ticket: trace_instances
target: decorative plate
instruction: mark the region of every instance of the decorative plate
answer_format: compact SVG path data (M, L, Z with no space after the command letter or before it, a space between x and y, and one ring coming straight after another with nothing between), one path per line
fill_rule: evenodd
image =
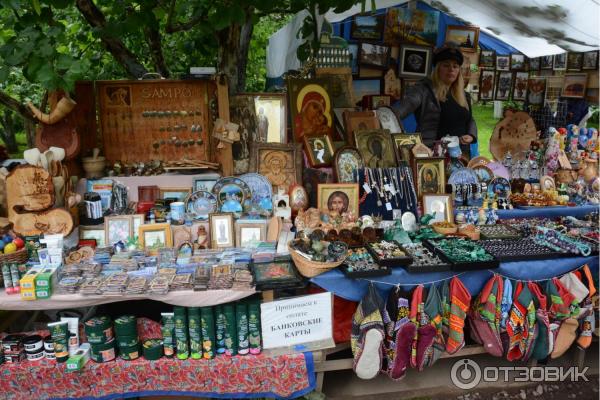
M218 180L212 190L212 193L216 196L219 207L227 200L233 200L239 202L243 206L246 201L251 201L252 197L252 191L245 181L236 177L225 177Z
M480 183L484 182L488 185L493 178L494 178L494 174L492 170L490 168L485 165L481 164L480 164L473 167L472 168L472 169L478 177Z
M402 215L401 219L402 223L402 227L405 231L409 232L413 232L416 231L417 226L416 222L416 218L414 214L411 212L406 212Z
M556 189L556 187L555 182L553 178L547 175L544 176L540 178L540 182L541 190L544 191L552 191Z
M395 114L391 108L386 106L383 106L376 109L376 114L382 129L388 129L392 134L397 133L402 133L403 131L401 124Z
M448 180L448 184L471 184L480 183L477 175L472 169L468 168L462 168L453 172L450 176Z
M493 198L496 194L500 198L507 198L510 196L511 190L510 182L506 179L502 177L496 177L490 181L488 188L488 197Z
M478 156L476 157L475 157L469 161L467 167L469 168L473 168L476 166L482 165L486 165L490 163L490 160L487 158L483 156Z
M185 202L186 212L193 214L195 219L208 219L208 214L217 211L217 201L216 196L211 193L207 191L196 191L191 194L186 198Z
M272 198L272 186L268 179L263 175L256 173L249 173L242 175L238 178L247 184L251 191L251 198L250 198L252 205L257 205L266 204L265 199L271 204Z
M354 183L354 171L364 167L364 163L361 155L357 148L350 146L344 146L336 151L334 158L334 167L333 169L338 183Z
M487 164L487 167L493 172L495 177L501 177L507 180L510 180L511 176L509 171L508 170L504 165L499 162L495 161L496 162L491 162Z

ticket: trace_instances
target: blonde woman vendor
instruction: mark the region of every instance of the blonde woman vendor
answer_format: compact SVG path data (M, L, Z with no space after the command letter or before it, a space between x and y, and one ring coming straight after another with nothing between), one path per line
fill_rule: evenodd
M400 121L413 112L417 122L417 132L420 132L424 143L431 147L434 141L439 140L445 136L458 136L462 151L465 155L469 154L469 145L477 142L477 128L472 116L470 97L464 90L465 85L461 72L461 66L463 62L463 55L455 44L449 42L434 51L433 60L434 67L430 78L425 78L416 84L408 88L403 98L392 107Z

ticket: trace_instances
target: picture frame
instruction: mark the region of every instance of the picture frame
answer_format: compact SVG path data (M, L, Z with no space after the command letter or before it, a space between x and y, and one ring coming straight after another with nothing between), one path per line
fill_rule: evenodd
M501 55L497 55L496 58L496 70L499 71L510 71L510 56Z
M250 150L251 154L250 159L250 172L255 172L265 176L270 181L273 186L273 192L277 193L279 188L282 188L286 193L291 185L302 182L302 144L298 143L281 144L277 143L251 143Z
M382 107L390 107L391 103L391 96L384 94L378 95L371 95L363 96L362 103L362 108L365 110L375 110Z
M391 52L391 47L384 45L365 42L361 42L359 46L359 57L358 64L366 66L373 68L382 69L386 69L389 63L390 56Z
M372 130L358 130L354 132L356 147L363 158L365 167L374 168L388 168L395 167L397 164L395 157L394 145L389 130L381 129L376 129Z
M333 160L334 154L334 148L331 140L328 135L320 135L310 136L306 135L303 137L304 143L304 149L311 167L321 167L330 166Z
M580 74L569 74L565 75L564 80L562 92L562 97L573 98L584 98L586 92L588 77L586 73Z
M218 249L231 247L235 247L235 242L234 219L233 213L210 213L209 218L211 245L211 249Z
M400 100L402 95L402 80L397 76L397 72L393 62L389 64L391 64L387 71L384 75L383 80L383 94L390 96L393 101Z
M414 161L414 167L415 183L417 192L417 196L421 199L423 195L431 194L436 195L445 193L445 185L446 181L445 170L445 158L426 157L428 158L416 158Z
M449 194L438 194L440 195L425 194L422 199L423 205L423 213L434 216L430 223L437 222L453 222L454 218L452 202L452 196Z
M358 183L336 183L334 184L318 184L317 191L317 208L331 212L336 212L342 215L343 213L350 212L357 216L359 212L359 187Z
M566 71L567 65L567 53L561 53L559 54L555 54L553 57L553 68L551 68L555 71Z
M354 134L357 130L380 129L380 124L375 111L344 111L344 126L348 143L356 145Z
M79 240L95 240L97 247L106 247L106 235L104 225L88 226L81 225L77 228L79 228Z
M492 70L481 70L480 74L479 89L479 100L493 100L494 96L494 87L496 71Z
M192 192L203 191L212 192L212 189L216 183L220 178L210 178L200 177L197 177L193 178Z
M358 78L353 80L352 85L353 93L353 97L357 102L362 100L364 96L371 95L378 95L382 93L383 89L383 82L381 78Z
M352 75L347 68L324 68L326 69L316 68L316 77L325 81L329 89L328 93L330 97L332 109L354 107L356 102L353 100Z
M414 158L412 151L413 146L415 145L404 145L400 146L395 146L396 156L399 165L401 163L405 163L408 165L412 165L412 162Z
M391 45L399 43L412 43L420 45L434 45L438 36L438 29L440 12L436 10L432 11L413 9L409 7L389 7L386 11L385 19L384 42Z
M242 174L248 172L249 160L249 144L255 141L259 141L257 130L258 123L253 96L246 94L238 94L229 97L230 122L234 123L238 125L239 140L232 144L233 174Z
M327 134L331 135L333 131L333 116L332 111L333 107L330 95L329 94L331 90L329 79L319 78L304 79L296 78L287 78L289 110L291 117L294 142L301 144L303 135L306 134Z
M358 148L347 145L340 148L335 152L333 166L334 177L338 183L350 183L354 182L354 171L364 167L364 162Z
M533 72L536 72L540 70L540 64L541 60L540 57L529 58L529 70Z
M111 246L120 241L127 243L128 239L132 236L133 230L132 223L132 219L127 215L120 215L116 216L109 216L105 217L105 244Z
M358 54L358 50L359 46L357 43L349 43L348 46L348 51L351 57L351 73L355 76L359 74Z
M525 70L525 55L516 53L514 53L510 55L510 70L515 71L521 71Z
M407 90L412 86L416 84L421 80L419 79L402 79L402 93L407 93Z
M424 143L422 141L421 133L401 133L399 134L393 134L392 137L395 146L398 147L406 145L413 146L420 143Z
M526 100L529 75L529 72L520 71L514 73L513 87L512 89L513 97L513 101L522 101Z
M527 95L526 100L529 105L540 106L544 104L545 93L546 89L546 77L533 77L528 79Z
M377 42L382 40L383 36L385 17L383 14L379 14L364 13L355 15L352 19L351 25L350 38L353 40L361 41L362 40L375 41Z
M139 231L139 241L140 247L144 248L147 247L152 249L156 249L160 247L173 247L173 241L171 227L170 223L156 223L154 224L145 224L140 226Z
M579 72L582 70L583 62L583 53L579 52L568 52L567 55L567 69L565 69L569 72Z
M257 123L257 140L261 142L272 143L288 143L287 132L287 97L285 93L245 93L252 96L254 100Z
M132 234L130 235L133 237L138 237L139 233L139 227L143 225L145 222L145 215L143 214L134 214L129 216L131 219Z
M237 220L235 223L235 243L236 247L251 248L255 248L259 242L262 242L266 240L266 230L267 226L266 223L252 220L247 221Z
M513 73L508 71L502 71L497 74L497 79L494 100L507 100L510 98L511 90L513 83Z
M413 158L429 158L433 157L433 152L431 148L422 143L417 143L411 147L411 153Z
M552 70L553 68L553 59L554 59L553 55L549 55L545 56L541 56L540 59L540 69L543 70Z
M479 27L462 25L447 25L446 32L444 42L450 41L455 42L459 44L460 49L467 51L475 52L478 46L479 31Z
M483 48L480 52L479 66L482 68L491 68L491 69L495 68L496 62L496 54L495 50L483 50Z
M429 46L409 45L401 45L399 51L398 76L405 78L423 78L429 76L431 72L433 48Z
M582 66L582 70L596 70L598 67L598 60L599 52L597 51L589 51L583 53Z
M193 188L189 187L160 187L159 190L161 199L173 198L177 198L177 201L184 201L187 196L191 194Z

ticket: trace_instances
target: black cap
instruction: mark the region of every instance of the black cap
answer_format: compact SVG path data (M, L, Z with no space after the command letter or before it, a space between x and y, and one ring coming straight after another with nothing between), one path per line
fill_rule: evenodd
M453 42L446 42L445 44L438 48L434 51L433 60L433 64L435 65L440 62L448 60L455 60L458 64L462 66L464 59L462 54L457 44Z

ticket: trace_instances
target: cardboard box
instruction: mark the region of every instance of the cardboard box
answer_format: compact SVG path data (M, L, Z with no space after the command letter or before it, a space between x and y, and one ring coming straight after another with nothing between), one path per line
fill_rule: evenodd
M35 285L36 297L39 299L46 299L50 297L53 292L53 288L56 287L57 282L57 267L45 267L41 272L36 275L35 280Z
M91 347L89 343L83 343L76 352L67 359L66 364L66 368L67 372L80 371L90 359L90 353Z

